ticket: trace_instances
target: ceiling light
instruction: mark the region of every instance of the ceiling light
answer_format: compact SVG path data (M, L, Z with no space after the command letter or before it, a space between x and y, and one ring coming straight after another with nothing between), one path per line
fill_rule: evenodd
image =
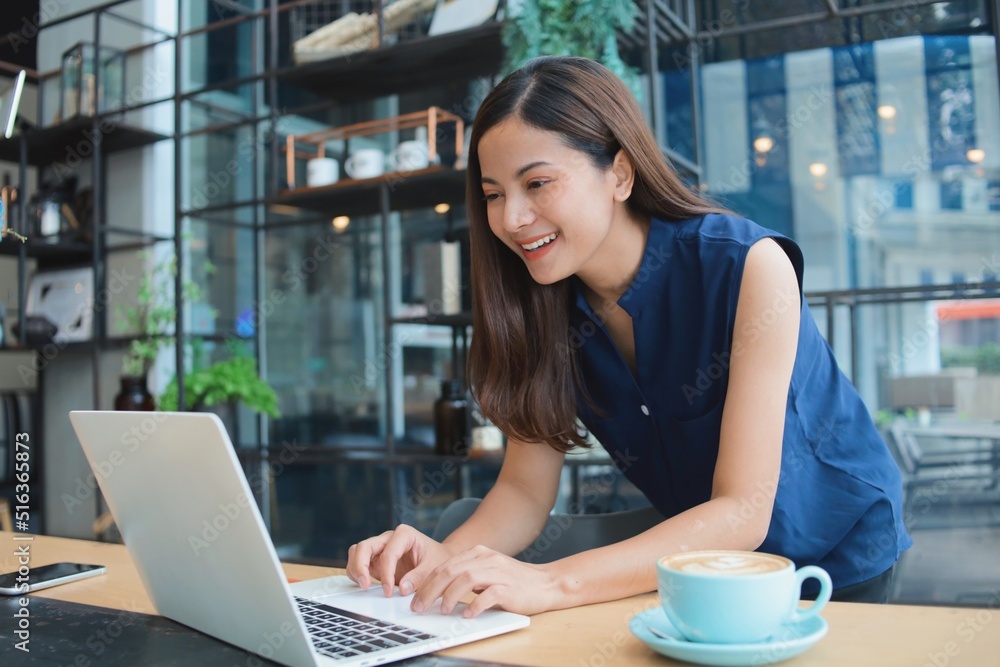
M773 148L774 144L773 140L767 136L761 136L754 140L753 144L755 151L762 153L767 153Z

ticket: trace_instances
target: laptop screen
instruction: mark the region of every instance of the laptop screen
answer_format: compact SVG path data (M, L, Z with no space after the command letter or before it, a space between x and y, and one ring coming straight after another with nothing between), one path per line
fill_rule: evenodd
M0 83L0 136L7 139L12 136L21 95L26 75L24 70L21 70L14 79Z

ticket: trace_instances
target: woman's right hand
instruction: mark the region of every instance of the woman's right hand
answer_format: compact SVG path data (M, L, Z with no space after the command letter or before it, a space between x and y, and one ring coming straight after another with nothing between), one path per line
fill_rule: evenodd
M373 578L381 582L386 597L390 597L398 580L401 594L407 595L413 592L430 572L454 554L449 547L432 539L410 526L403 524L395 529L352 545L348 552L347 576L364 589L368 589Z

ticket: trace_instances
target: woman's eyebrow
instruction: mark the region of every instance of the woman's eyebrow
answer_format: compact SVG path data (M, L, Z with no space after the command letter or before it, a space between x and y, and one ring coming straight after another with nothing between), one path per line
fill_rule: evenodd
M522 167L517 171L516 175L517 179L521 177L529 170L538 166L551 166L551 163L544 161L534 161ZM481 178L481 183L488 183L496 185L500 185L497 181L489 177L485 176Z

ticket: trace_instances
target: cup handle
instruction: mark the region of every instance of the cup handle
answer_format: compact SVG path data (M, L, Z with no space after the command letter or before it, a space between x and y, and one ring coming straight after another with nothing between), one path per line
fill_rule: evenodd
M354 178L354 166L355 162L354 160L355 156L350 156L345 160L344 165L344 169L347 174L350 178Z
M796 572L797 584L796 588L801 594L801 588L804 581L809 578L816 578L820 583L820 592L812 605L804 610L797 608L793 613L792 618L793 622L803 621L817 615L825 606L830 599L832 592L832 582L828 573L820 567L811 565L800 568Z

